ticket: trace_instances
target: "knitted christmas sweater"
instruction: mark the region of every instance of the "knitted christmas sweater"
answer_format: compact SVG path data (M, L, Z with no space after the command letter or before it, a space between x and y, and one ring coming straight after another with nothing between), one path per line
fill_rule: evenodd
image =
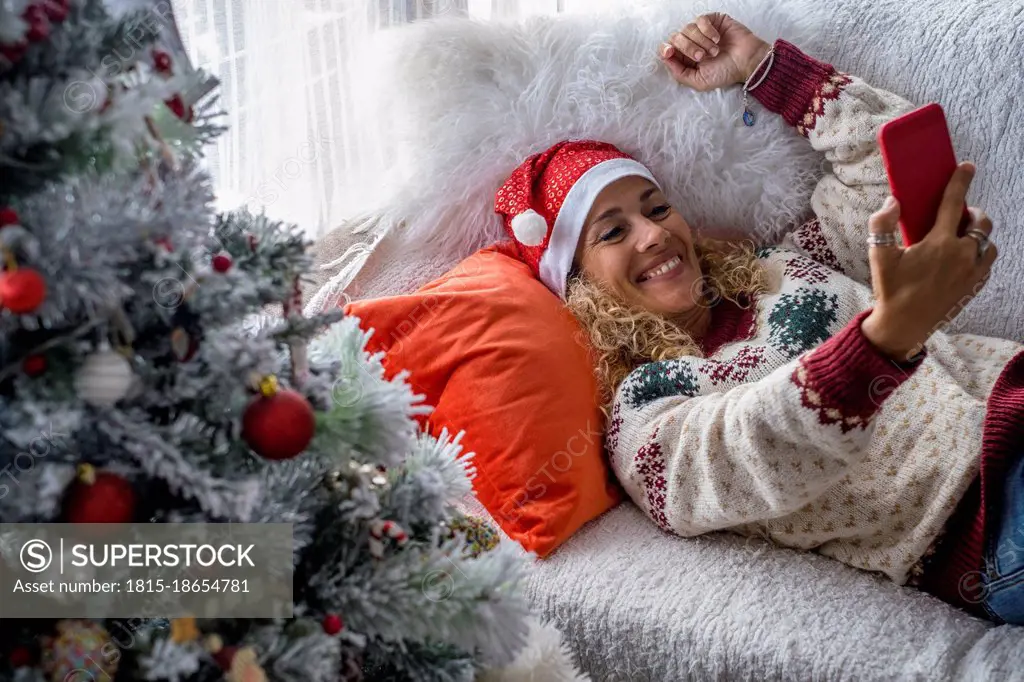
M879 126L915 105L808 56L781 39L767 79L751 93L769 110L779 114L829 160L832 169L816 184L811 202L816 217L787 235L780 245L760 249L756 255L771 277L769 291L737 305L725 300L713 307L711 331L702 341L705 356L649 363L636 368L617 389L607 440L613 469L630 497L663 529L686 537L719 530L760 536L782 546L816 551L861 569L880 572L899 584L912 582L968 609L977 601L962 586L982 565L982 543L999 501L1000 474L1024 446L1024 344L969 334L934 333L917 359L899 364L886 358L863 335L860 325L874 304L866 246L868 215L879 209L890 190L875 138Z

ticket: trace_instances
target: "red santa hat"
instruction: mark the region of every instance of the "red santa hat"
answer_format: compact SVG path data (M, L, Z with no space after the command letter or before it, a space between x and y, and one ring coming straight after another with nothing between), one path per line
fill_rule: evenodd
M580 235L592 205L601 191L616 180L630 176L643 176L661 189L649 169L611 144L590 140L568 140L557 143L544 152L530 156L512 174L496 194L495 211L503 217L505 229L514 241L521 257L545 285L564 300L566 296L566 284Z

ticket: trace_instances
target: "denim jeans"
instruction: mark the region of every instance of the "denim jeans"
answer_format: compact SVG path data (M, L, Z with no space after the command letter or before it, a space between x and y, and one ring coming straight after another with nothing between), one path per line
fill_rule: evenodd
M998 518L986 543L985 556L986 570L984 599L982 603L988 613L999 621L1020 625L1024 625L1024 452L1020 452L1010 469L1006 483L1003 505Z

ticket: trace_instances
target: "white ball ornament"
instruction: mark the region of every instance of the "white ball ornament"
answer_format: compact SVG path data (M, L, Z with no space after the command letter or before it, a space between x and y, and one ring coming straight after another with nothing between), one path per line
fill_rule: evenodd
M516 239L525 246L541 246L547 234L548 228L546 220L538 213L532 209L527 209L526 211L514 217L511 222L511 228Z
M124 356L112 350L101 350L89 356L77 372L75 378L75 388L78 395L88 404L99 407L107 407L112 406L129 394L134 378L130 364Z

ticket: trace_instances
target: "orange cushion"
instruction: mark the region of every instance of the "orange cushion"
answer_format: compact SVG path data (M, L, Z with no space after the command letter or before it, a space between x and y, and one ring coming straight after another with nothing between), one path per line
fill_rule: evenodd
M510 242L484 248L414 294L352 302L344 311L360 318L363 330L375 329L367 348L371 352L384 351L388 379L404 368L410 371L409 383L436 409L422 424L436 437L444 426L453 434L465 430L464 449L476 453L473 461L477 474L473 482L477 497L507 534L529 550L545 557L583 525L619 503L623 495L606 462L603 445L604 419L598 405L598 389L579 324L558 299L515 256Z

